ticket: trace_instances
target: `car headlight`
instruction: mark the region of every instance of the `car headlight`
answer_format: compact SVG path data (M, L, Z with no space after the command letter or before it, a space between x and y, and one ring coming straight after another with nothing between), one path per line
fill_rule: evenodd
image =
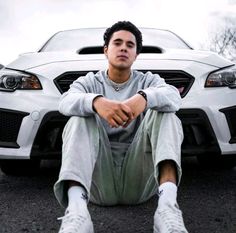
M23 72L7 69L2 69L4 70L0 70L0 91L12 91L10 92L17 90L40 90L43 88L42 87L37 77L31 74Z
M216 72L211 73L208 77L205 84L205 87L223 87L227 86L230 88L236 88L236 68L235 66L220 70Z

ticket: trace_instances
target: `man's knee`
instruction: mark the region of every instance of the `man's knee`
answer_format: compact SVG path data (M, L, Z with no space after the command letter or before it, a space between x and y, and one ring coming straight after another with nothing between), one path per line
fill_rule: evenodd
M179 140L180 138L182 142L183 140L183 131L182 124L180 120L175 113L165 113L163 117L163 118L165 122L164 124L166 125L167 129L169 129L172 133L176 135L176 137L178 136Z
M180 120L177 116L175 112L167 112L169 113L165 112L167 113L163 113L163 118L165 118L167 122L168 121L169 121L181 126L182 126L182 124Z
M90 117L84 117L76 116L72 116L68 121L64 128L62 136L64 142L65 138L70 138L79 137L79 135L84 134L86 133L84 132L89 132L91 128L94 130L98 128L96 120L94 116Z
M84 125L96 124L96 120L94 116L86 117L76 116L72 116L68 121L65 127L65 129L70 128L68 129L75 128L73 129L80 127Z
M163 113L159 112L158 111L149 109L145 115L144 119L143 119L142 123L144 127L144 131L146 128L148 131L152 128L158 129L160 126L163 115Z

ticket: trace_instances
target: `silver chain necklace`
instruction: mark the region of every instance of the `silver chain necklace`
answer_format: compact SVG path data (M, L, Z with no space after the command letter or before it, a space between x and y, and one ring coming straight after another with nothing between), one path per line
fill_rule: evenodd
M131 74L128 80L122 83L117 83L111 80L109 76L108 75L107 73L107 78L110 84L113 88L114 90L118 92L119 91L123 89L127 86L127 84L130 80Z

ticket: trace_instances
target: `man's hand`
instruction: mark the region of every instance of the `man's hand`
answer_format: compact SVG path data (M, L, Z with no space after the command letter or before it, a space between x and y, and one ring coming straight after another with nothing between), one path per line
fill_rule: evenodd
M111 127L116 127L116 128L121 126L125 128L126 127L128 126L130 122L138 116L145 110L146 106L146 101L141 95L137 94L122 102L117 101L109 100L104 97L98 97L94 100L93 105L96 111L100 116L106 120Z
M96 111L99 115L100 116L106 120L111 127L115 127L116 128L120 126L125 127L134 119L134 115L132 110L131 107L123 102L120 102L107 99L104 97L96 97L93 102L93 106Z
M135 95L128 99L123 102L126 106L130 107L130 108L132 111L135 119L138 116L145 110L147 102L146 101L140 94L135 94Z

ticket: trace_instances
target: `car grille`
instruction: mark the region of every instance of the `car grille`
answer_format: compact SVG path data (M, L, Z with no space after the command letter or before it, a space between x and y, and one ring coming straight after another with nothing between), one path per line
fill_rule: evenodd
M38 157L47 159L48 158L57 158L61 156L62 144L63 144L62 139L62 134L64 127L66 123L69 118L61 114L57 111L51 111L53 112L48 112L43 118L40 125L35 138L34 141L31 153L32 158L36 158Z
M23 117L24 117L29 114L27 113L21 112L4 109L0 109L0 146L3 147L19 148L19 146L16 142L20 127Z
M161 77L165 79L166 83L170 84L176 87L180 92L182 98L187 94L192 85L194 81L194 77L190 75L183 71L175 71L153 70L149 70L153 73L156 74L156 73L160 75ZM78 78L82 76L84 76L89 72L87 71L80 71L78 72L66 72L54 79L54 82L60 92L61 93L62 93L66 92L69 88L71 83ZM145 73L148 70L139 70ZM98 72L96 71L91 71L94 72Z
M191 155L212 154L219 154L220 152L219 146L214 132L212 128L211 124L207 115L203 110L199 109L181 109L176 113L182 123L184 135L184 139L182 145L182 155L186 156L187 155Z

